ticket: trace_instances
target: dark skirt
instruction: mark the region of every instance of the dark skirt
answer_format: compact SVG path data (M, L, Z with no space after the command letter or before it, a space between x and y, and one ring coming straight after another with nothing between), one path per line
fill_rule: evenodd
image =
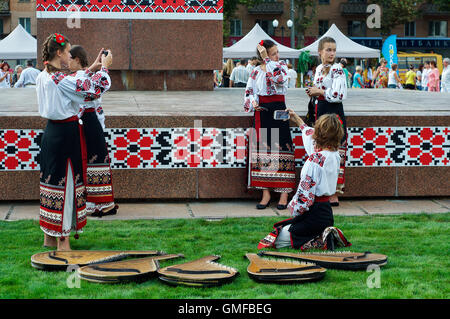
M56 237L61 237L68 236L72 230L79 231L86 225L86 192L83 173L83 162L81 148L80 130L77 116L67 121L55 121L49 120L41 140L40 149L40 224L41 228L46 234Z
M114 201L111 170L110 165L110 160L107 145L102 127L97 117L94 108L84 110L82 118L87 151L87 166L86 179L87 201L87 213L90 214L98 211L109 210L115 206Z
M286 110L283 94L273 96L260 96L260 102L259 106L265 109L264 111L255 111L254 120L254 129L251 130L249 136L249 156L248 187L258 189L272 189L277 192L292 192L295 188L295 164L294 149L289 125L289 121L274 120L274 110Z
M345 165L347 158L347 130L346 119L342 103L331 103L325 100L316 100L315 119L316 121L322 114L337 114L341 119L343 123L344 135L341 141L341 145L339 148L339 153L341 158L340 165L340 169L338 177L336 192L340 194L344 194L345 182Z
M301 246L317 236L321 235L326 228L334 225L334 220L331 206L329 202L315 202L309 209L308 211L301 215L274 224L274 228L280 229L287 225L290 225L289 230L291 237L291 244L292 248L299 249Z

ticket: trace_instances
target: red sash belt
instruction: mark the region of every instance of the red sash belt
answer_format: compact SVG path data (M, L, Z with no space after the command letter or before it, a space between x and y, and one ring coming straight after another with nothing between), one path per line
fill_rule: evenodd
M320 101L325 100L325 97L323 95L319 95L321 96L317 96L317 100L322 100Z
M328 202L330 198L330 196L318 196L320 197L315 197L315 200L313 201L318 202Z
M279 95L263 96L259 95L259 102L260 104L276 102L285 102L285 96L283 95Z
M84 112L95 112L95 108L86 108L85 107Z
M82 159L83 179L85 186L87 183L87 149L85 137L83 124L81 120L82 119L79 119L77 115L75 115L71 117L63 120L51 120L52 122L57 123L78 122L79 133L80 137L80 142ZM87 111L90 109L87 109L84 111L91 112L95 111L95 109L91 109L94 111Z

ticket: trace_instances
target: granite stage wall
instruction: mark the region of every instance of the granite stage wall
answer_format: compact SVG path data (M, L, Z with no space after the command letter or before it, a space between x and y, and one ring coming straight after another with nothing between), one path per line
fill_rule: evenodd
M229 198L256 198L260 196L259 191L248 192L246 188L247 137L246 133L252 122L252 116L234 116L230 117L208 116L108 116L108 127L105 134L109 146L113 177L114 192L117 199L196 199ZM348 116L349 149L347 153L346 188L345 197L449 196L450 192L450 137L449 116ZM37 116L0 117L0 200L39 200L39 143L46 121ZM306 159L299 128L291 127L296 157L297 175Z
M112 50L114 59L110 72L114 85L111 90L213 90L212 70L222 68L222 16L223 0L74 0L37 0L37 21L38 63L42 61L42 44L49 34L57 32L67 37L71 43L82 45L87 51L90 62L94 60L102 46Z

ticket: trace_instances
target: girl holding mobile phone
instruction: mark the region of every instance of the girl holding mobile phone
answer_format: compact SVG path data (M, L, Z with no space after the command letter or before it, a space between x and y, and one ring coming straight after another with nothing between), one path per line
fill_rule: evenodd
M281 194L277 207L280 210L286 209L288 202L288 194L295 189L295 164L294 149L288 121L274 120L274 112L278 110L286 110L285 99L288 87L288 69L285 61L280 61L278 49L274 42L270 40L262 40L257 47L257 54L260 64L254 69L249 78L245 91L244 108L245 112L254 112L254 128L250 131L249 144L248 188L263 190L262 200L256 205L257 209L264 209L269 206L271 198L271 190Z

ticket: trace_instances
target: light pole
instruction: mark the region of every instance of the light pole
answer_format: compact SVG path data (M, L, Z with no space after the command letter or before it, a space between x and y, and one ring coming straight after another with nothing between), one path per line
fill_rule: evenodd
M294 0L291 0L290 3L290 15L291 27L290 26L291 32L291 48L295 48L295 35L294 20L295 9L294 8Z

